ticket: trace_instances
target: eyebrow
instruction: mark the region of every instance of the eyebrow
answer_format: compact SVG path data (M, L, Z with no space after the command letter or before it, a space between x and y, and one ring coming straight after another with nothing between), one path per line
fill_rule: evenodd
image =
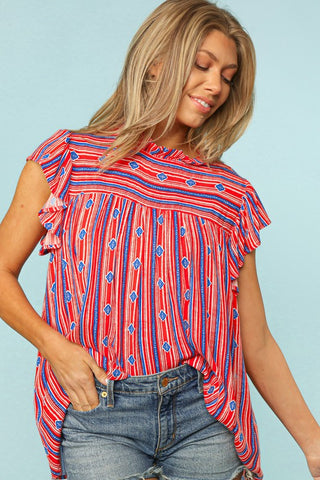
M212 52L205 49L202 49L198 51L200 52L204 52L208 54L213 60L217 62L219 61L215 55ZM236 64L231 64L224 67L227 69L238 69L238 65Z

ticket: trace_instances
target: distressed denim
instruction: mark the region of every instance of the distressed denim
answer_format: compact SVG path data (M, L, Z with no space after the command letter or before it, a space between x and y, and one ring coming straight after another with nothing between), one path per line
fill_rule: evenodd
M100 402L94 410L83 412L74 410L70 404L63 426L61 452L64 471L70 480L137 480L155 477L164 480L232 480L241 472L249 478L254 478L241 464L235 450L232 433L208 413L203 398L201 374L187 364L159 374L129 378L104 385L96 381Z

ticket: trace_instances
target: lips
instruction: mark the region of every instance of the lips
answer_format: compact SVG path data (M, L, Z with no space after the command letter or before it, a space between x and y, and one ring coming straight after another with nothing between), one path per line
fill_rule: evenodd
M213 105L212 101L204 97L192 96L190 94L190 98L192 101L198 108L201 112L205 113L209 113Z

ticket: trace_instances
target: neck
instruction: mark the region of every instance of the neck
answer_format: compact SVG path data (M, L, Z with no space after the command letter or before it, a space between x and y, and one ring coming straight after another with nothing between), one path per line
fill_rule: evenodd
M186 136L188 132L188 128L186 127L182 129L175 127L168 132L164 134L162 133L164 129L162 125L158 125L155 130L154 135L153 133L154 141L158 144L168 148L174 148L183 151L187 156L192 156L192 152L189 146L186 142Z

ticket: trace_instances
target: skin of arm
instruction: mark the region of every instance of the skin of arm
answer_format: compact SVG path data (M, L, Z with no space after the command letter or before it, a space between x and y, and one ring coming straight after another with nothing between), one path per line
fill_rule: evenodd
M69 341L63 336L48 325L36 312L27 299L18 281L18 277L23 265L43 235L46 231L39 221L38 213L50 195L50 189L40 166L34 162L28 161L21 174L12 203L0 226L0 315L4 321L33 344L49 362L59 382L67 393L75 409L82 410L89 410L98 405L98 397L94 382L94 375L101 383L106 383L106 374L83 348Z
M284 357L268 328L256 270L255 257L255 251L246 255L244 264L240 271L238 282L239 286L239 307L241 336L246 368L248 374L258 391L302 449L306 457L311 474L315 480L320 480L320 428L308 408L295 382Z

